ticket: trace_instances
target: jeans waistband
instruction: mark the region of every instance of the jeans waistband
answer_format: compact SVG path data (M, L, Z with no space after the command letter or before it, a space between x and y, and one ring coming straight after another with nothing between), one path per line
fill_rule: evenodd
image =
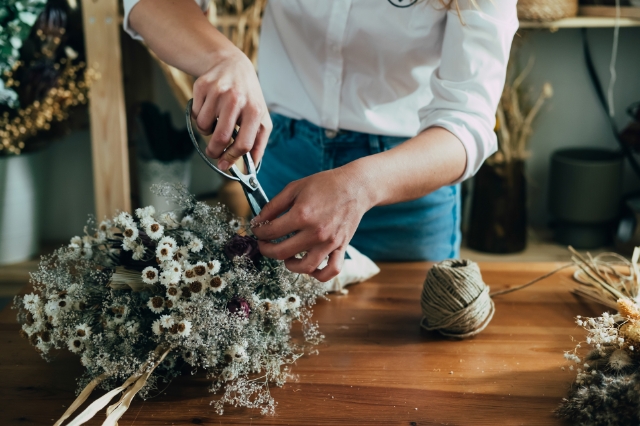
M407 140L409 138L369 134L350 130L336 130L326 129L316 125L306 120L297 120L275 113L271 113L273 125L273 132L282 132L291 139L294 136L306 139L324 146L359 146L368 145L370 150L371 154L387 150Z

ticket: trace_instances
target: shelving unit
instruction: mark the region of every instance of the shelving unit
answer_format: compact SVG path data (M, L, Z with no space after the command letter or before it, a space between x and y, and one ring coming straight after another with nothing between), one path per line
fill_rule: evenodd
M579 17L568 18L556 21L546 22L524 21L520 21L520 29L550 29L552 31L565 28L599 28L614 27L617 19L613 17L605 17L577 16ZM640 19L626 18L619 18L619 27L640 27Z

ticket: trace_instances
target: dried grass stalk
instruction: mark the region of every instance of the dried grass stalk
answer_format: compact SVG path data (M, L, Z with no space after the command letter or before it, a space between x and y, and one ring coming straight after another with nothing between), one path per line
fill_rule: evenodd
M514 61L510 60L507 79L497 111L497 123L496 127L499 147L498 152L488 160L489 164L498 164L527 159L528 154L528 142L533 132L532 128L533 122L546 100L553 96L553 89L550 83L545 83L536 100L530 108L525 107L525 97L521 87L533 68L534 60L532 56L526 66L519 74L513 77Z
M574 279L579 285L573 292L616 310L619 308L619 299L637 305L637 300L640 287L640 276L638 264L640 257L640 247L635 247L631 261L616 253L603 253L593 257L589 254L583 256L572 247L568 247L572 254L572 261L578 268L574 274Z

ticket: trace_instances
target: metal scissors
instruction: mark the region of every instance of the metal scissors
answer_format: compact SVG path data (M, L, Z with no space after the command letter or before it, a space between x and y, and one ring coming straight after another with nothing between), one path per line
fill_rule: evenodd
M230 174L224 172L214 165L201 149L197 140L193 132L191 114L193 99L190 99L187 104L185 112L188 132L192 142L201 158L216 172L229 179L240 182L254 216L257 216L268 201L268 199L256 176L260 166L256 169L253 159L249 153L244 154L243 158L247 173L242 173L235 163L229 170ZM237 136L237 131L234 129L232 136L234 140Z

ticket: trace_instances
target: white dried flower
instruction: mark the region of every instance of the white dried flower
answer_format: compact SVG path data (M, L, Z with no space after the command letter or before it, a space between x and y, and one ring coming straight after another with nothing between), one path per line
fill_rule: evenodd
M237 344L233 344L227 349L226 354L230 356L231 360L234 362L244 362L247 360L247 356L245 348L241 345Z
M86 243L85 243L80 250L80 255L85 259L91 259L93 255L93 250L91 245Z
M49 300L45 305L44 311L47 316L54 316L58 315L60 308L57 300Z
M195 280L205 280L208 274L208 268L206 263L201 261L200 261L193 265L192 269L195 275Z
M152 222L145 225L145 231L150 238L156 240L158 240L163 236L164 228L162 225L156 222Z
M173 249L175 251L178 247L178 245L175 239L169 236L165 236L158 242L158 246L167 245Z
M122 249L125 251L135 251L138 245L134 240L127 239L123 239L122 242Z
M152 324L152 331L155 335L159 335L158 336L162 334L162 330L161 323L159 319L156 319Z
M191 334L192 324L189 320L183 320L178 323L178 334L183 337L187 337Z
M240 221L236 219L232 219L229 223L229 224L234 231L238 231L241 227L241 223Z
M25 308L30 311L30 312L35 313L39 304L40 298L37 294L31 293L24 296L23 301Z
M169 245L158 245L156 249L156 257L162 262L171 261L173 258L174 253L174 249Z
M213 275L217 274L220 270L221 264L218 260L212 260L208 262L207 263L207 267L209 274Z
M136 209L135 213L138 218L141 219L155 215L156 211L154 207L155 206L147 206L145 207Z
M76 337L73 337L68 340L67 345L69 350L74 353L78 353L81 352L84 348L84 344L81 339Z
M180 298L182 294L182 290L176 286L172 286L174 287L169 287L167 290L166 297L175 303Z
M163 328L168 329L172 327L175 321L171 315L170 315L164 315L160 317L160 323Z
M132 226L129 226L124 229L123 233L123 237L128 240L134 241L138 238L139 234L138 228L137 228L134 223Z
M144 256L146 252L145 250L145 246L141 244L138 244L133 250L132 259L135 260L140 260L144 259Z
M178 222L176 214L172 211L167 212L163 213L159 216L159 221L167 227L167 229L175 229L179 227L180 223Z
M283 298L283 302L286 309L289 310L293 311L297 309L300 305L300 299L297 295L291 294Z
M165 269L161 272L160 277L160 282L167 287L178 284L181 278L181 272L175 272L175 269L169 268L170 269Z
M159 281L159 277L158 270L151 266L149 266L142 270L142 278L143 282L150 285L155 283Z
M192 224L193 222L193 217L190 215L185 215L181 221L181 225L186 227Z
M175 252L174 256L174 260L180 261L182 265L188 264L188 260L190 257L187 247L182 246L184 247L179 247Z
M132 216L127 212L122 212L118 214L118 215L114 220L115 224L122 228L127 228L125 227L133 226L134 224Z
M197 253L201 251L203 247L203 245L202 240L194 236L188 244L187 247L191 252Z
M621 370L632 365L632 361L629 355L625 351L621 349L616 349L610 356L608 362L609 367L615 370Z
M75 336L73 336L81 339L81 340L85 340L90 337L91 333L91 329L88 324L84 323L79 325L76 328Z
M156 222L156 219L152 216L146 216L140 219L140 225L143 229L152 224Z
M164 310L165 303L164 302L164 298L163 298L159 296L154 296L149 299L147 303L148 308L153 312L158 314L163 312Z
M221 292L225 287L226 289L227 284L226 280L220 276L216 275L215 275L208 280L208 289L215 293Z

